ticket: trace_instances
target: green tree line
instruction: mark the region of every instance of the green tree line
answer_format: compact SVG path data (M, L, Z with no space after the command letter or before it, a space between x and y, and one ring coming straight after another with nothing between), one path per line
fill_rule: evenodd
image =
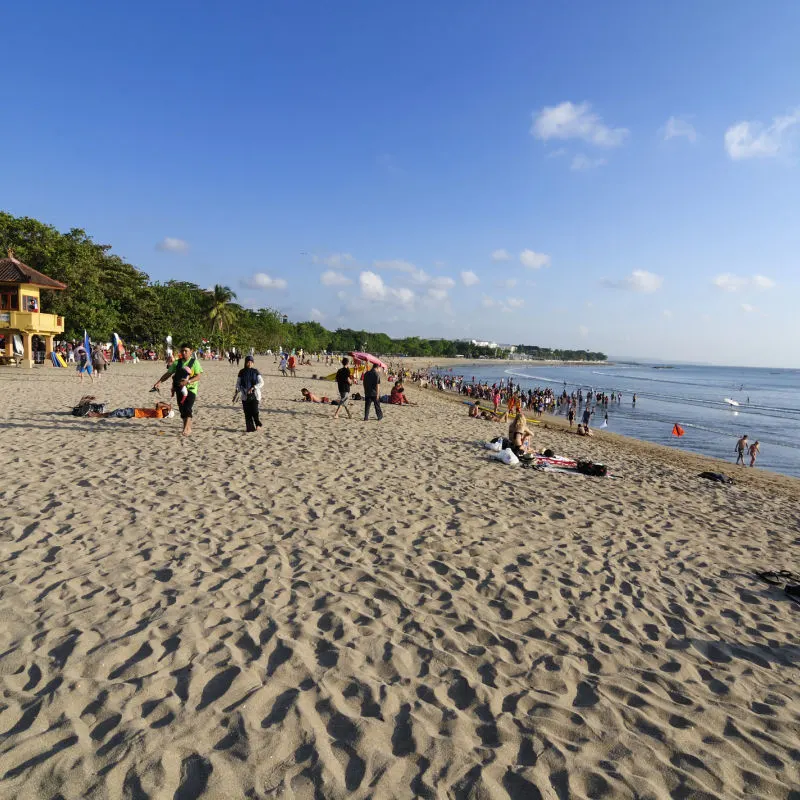
M78 339L86 328L94 341L108 341L114 331L128 343L159 348L169 333L176 343L186 340L198 345L203 339L220 348L233 346L260 351L279 347L344 352L363 349L378 354L401 354L420 357L463 357L502 356L507 352L459 341L413 337L394 339L386 334L348 329L328 330L315 321L291 322L273 308L249 309L237 304L235 292L222 285L208 291L189 281L151 281L146 273L111 252L111 245L98 244L83 230L74 228L65 233L37 220L0 211L0 248L12 248L18 260L67 285L67 291L42 291L42 309L65 317L65 338ZM574 360L606 360L604 353L543 348L520 345L518 349L536 358Z

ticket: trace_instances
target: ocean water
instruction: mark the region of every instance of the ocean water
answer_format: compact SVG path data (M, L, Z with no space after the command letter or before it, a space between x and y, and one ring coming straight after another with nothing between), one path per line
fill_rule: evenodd
M467 364L453 368L452 373L490 383L511 378L525 388L550 386L557 395L566 387L569 393L579 388L622 393L624 401L608 405L609 430L646 441L729 460L733 470L735 459L734 447L737 439L746 432L751 442L759 440L761 450L756 466L800 478L800 370L677 365L669 368L618 363L612 366L551 367L511 363L507 366ZM675 437L670 434L676 421L685 429L685 437ZM592 425L596 428L603 423L603 412L598 406ZM725 399L737 400L739 407L731 407ZM636 406L631 405L634 392L637 396Z

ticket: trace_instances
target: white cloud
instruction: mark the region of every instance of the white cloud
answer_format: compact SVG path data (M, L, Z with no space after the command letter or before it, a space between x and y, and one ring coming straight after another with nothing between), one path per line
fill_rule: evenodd
M661 287L663 283L663 277L657 275L644 270L634 270L630 275L618 280L605 279L601 281L601 285L607 288L621 289L644 293L652 293L658 291Z
M760 290L767 290L775 287L775 281L763 275L755 275L751 277L739 276L729 273L723 273L715 277L712 282L720 290L731 292L736 292L748 288L752 288Z
M549 255L538 253L529 249L525 249L520 253L519 258L522 265L530 269L538 269L542 267L546 267L550 265L551 260Z
M670 310L662 310L662 315L664 319L668 320L672 319L674 313Z
M506 249L500 248L492 252L491 256L491 260L495 262L503 262L510 261L512 257L510 253Z
M312 321L321 322L324 320L325 316L320 310L316 308L312 308L310 314L310 318Z
M165 237L156 245L156 249L161 251L185 254L189 249L189 244L184 240L172 237Z
M744 277L740 277L729 273L725 273L717 276L713 279L713 284L718 288L724 291L735 292L745 287L748 283L748 279Z
M360 272L359 281L362 296L368 300L381 301L385 299L387 294L387 289L381 277L375 273L370 271Z
M509 278L502 280L498 281L496 285L500 288L508 289L513 288L517 285L517 280L513 278Z
M396 288L392 289L389 289L390 294L396 299L403 304L409 304L413 302L415 298L414 292L407 288Z
M398 271L410 273L418 273L423 271L417 269L415 265L407 261L399 259L393 259L391 260L377 260L373 262L373 268L377 270Z
M581 325L580 325L578 329L579 333L583 338L588 337L589 333L589 329L587 326Z
M775 281L765 276L761 275L754 275L752 279L754 286L760 289L770 289L775 287Z
M410 273L411 278L413 282L423 285L428 283L431 279L429 275L425 271L421 269L417 269Z
M601 147L615 147L621 145L630 132L624 128L611 128L604 124L600 116L591 111L591 105L587 102L576 104L568 101L552 107L546 107L533 114L533 123L530 131L533 136L544 141L551 139L579 139Z
M427 292L427 296L433 300L440 301L446 300L448 296L448 292L444 289L436 288L430 288Z
M362 298L369 301L380 302L395 300L405 305L412 303L415 298L414 292L410 289L404 287L400 288L394 288L387 286L379 275L370 271L365 271L360 273L359 280Z
M786 115L773 118L772 124L766 127L760 121L744 121L736 123L726 130L724 137L725 148L731 160L739 160L753 158L776 157L790 150L798 131L797 127L800 122L800 107Z
M463 284L468 287L476 285L479 281L477 274L472 271L461 271L460 276Z
M742 311L746 313L751 313L755 311L756 311L756 309L753 305L746 303L742 303L741 306Z
M326 286L342 286L351 284L352 280L341 273L331 270L323 272L320 278L320 282Z
M667 121L663 129L663 136L664 140L668 140L674 138L684 137L693 143L697 139L696 131L692 124L686 120L672 115Z
M499 300L487 295L483 295L481 299L481 306L486 309L496 309L503 313L510 313L524 306L524 300L517 298L508 298L504 301Z
M253 275L244 282L247 287L253 289L286 289L287 283L284 279L278 278L273 278L267 274L262 272L258 272Z
M574 171L582 171L599 167L608 163L606 158L590 158L584 154L578 154L573 157L569 168Z
M563 156L567 154L566 148L559 148L552 151L547 154L547 158L558 158Z
M439 289L449 290L455 286L455 280L446 276L431 278L430 283L431 287Z
M326 256L319 257L315 255L312 259L314 263L321 264L334 268L345 268L355 266L355 260L350 253L333 253Z

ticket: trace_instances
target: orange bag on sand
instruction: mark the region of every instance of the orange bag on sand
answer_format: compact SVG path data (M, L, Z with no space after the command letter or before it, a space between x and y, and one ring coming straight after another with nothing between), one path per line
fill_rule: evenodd
M672 431L672 435L679 437L683 436L685 433L684 429L676 423L675 423Z

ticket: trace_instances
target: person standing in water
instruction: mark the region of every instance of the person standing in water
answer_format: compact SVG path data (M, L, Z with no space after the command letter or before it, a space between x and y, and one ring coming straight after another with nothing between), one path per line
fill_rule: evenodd
M261 400L261 391L264 384L263 378L259 372L254 366L254 359L251 354L245 357L245 366L238 373L234 397L234 402L237 395L241 397L247 432L255 432L261 429L262 425L259 416L259 404Z
M737 442L735 447L735 451L737 454L736 464L737 466L740 462L744 467L745 463L744 457L745 453L748 449L748 437L745 433Z

